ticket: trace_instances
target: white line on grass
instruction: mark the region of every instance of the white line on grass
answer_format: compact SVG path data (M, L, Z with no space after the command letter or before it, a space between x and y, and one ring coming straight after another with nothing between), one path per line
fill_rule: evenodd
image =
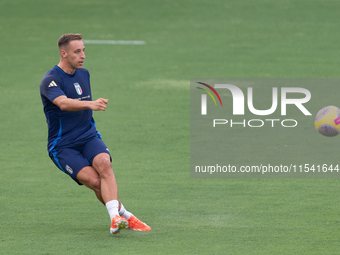
M82 41L86 44L114 44L131 45L143 45L147 43L145 41L129 40L84 40Z

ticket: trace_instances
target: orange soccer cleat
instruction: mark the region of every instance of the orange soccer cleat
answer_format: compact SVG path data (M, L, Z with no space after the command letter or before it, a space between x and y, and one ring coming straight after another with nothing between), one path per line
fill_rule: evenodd
M110 233L113 234L119 235L121 229L125 229L128 228L129 224L127 220L123 217L116 215L112 220L112 221L110 229Z
M131 229L137 231L151 231L151 229L148 225L141 221L136 217L132 215L129 219L127 219L129 225L127 226Z

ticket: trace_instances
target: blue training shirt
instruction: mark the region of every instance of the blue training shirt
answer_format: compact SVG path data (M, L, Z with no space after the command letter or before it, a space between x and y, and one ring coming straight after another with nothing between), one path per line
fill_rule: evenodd
M55 66L45 74L40 85L40 92L48 127L48 151L51 153L53 149L58 149L68 147L76 147L83 144L88 140L98 135L97 134L94 120L92 116L92 110L84 110L72 112L63 111L56 105L52 103L55 98L64 95L69 98L80 100L92 101L89 72L85 69L76 69L74 74L71 75L66 73L57 66Z

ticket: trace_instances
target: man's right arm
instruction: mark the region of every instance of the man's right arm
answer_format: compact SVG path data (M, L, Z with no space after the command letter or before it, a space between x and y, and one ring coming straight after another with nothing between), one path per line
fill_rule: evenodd
M105 111L107 103L108 103L108 99L106 99L100 98L95 101L81 101L73 99L68 98L64 95L61 95L53 100L53 104L57 105L62 111L79 111L89 109L96 111Z

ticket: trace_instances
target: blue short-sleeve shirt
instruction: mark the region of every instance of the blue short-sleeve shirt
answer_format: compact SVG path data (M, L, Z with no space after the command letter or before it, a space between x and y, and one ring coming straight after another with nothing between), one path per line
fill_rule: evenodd
M60 96L64 95L68 98L84 101L92 101L89 72L85 69L76 69L74 74L71 75L66 73L56 65L44 75L40 85L40 92L48 127L48 151L50 152L54 149L60 149L70 147L75 147L84 143L97 135L95 124L92 115L92 110L84 110L72 112L62 111L57 105L53 104L53 100Z

